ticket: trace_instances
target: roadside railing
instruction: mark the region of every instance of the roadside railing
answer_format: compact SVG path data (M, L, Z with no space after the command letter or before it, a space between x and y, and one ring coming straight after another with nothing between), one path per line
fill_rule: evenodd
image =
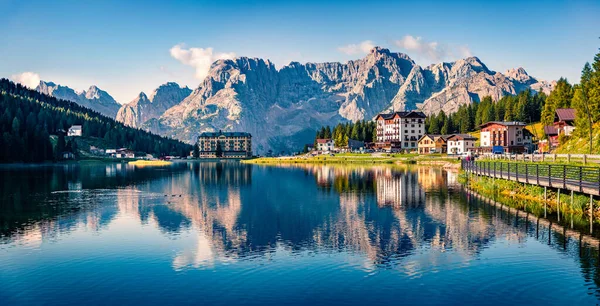
M500 160L524 161L543 162L556 162L563 161L568 163L573 162L579 162L584 164L591 163L600 163L600 155L590 154L497 154L487 153L480 156L485 159Z
M496 160L484 160L472 161L462 160L461 165L462 169L470 173L486 176L516 181L531 184L556 188L560 188L595 195L600 195L600 167L593 167L559 164L525 163L507 162Z

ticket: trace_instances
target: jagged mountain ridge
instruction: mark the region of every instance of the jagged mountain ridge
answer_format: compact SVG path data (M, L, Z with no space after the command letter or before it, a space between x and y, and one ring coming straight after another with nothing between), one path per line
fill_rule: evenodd
M115 101L113 97L106 92L94 85L90 86L88 90L77 92L71 88L50 82L41 81L35 90L39 92L56 98L70 101L91 109L114 119L121 105Z
M456 111L460 105L480 100L483 96L490 95L495 101L505 95L512 95L529 88L548 90L552 85L531 77L522 68L511 70L505 74L490 70L475 56L449 63L441 63L422 68L405 54L391 52L387 49L376 47L365 58L344 63L292 63L277 70L269 60L242 57L231 60L220 60L213 63L208 75L196 89L179 104L169 109L159 118L148 120L143 127L157 133L193 143L201 131L247 131L253 134L255 151L262 152L270 149L287 151L300 148L305 142L311 142L315 129L323 125L334 125L341 121L369 120L381 111L421 109L429 114L441 111L449 113Z
M135 99L121 107L116 114L116 120L123 123L128 126L137 128L141 127L143 123L151 119L158 118L168 109L178 104L193 91L187 87L180 87L177 83L169 82L158 87L149 97L143 91Z

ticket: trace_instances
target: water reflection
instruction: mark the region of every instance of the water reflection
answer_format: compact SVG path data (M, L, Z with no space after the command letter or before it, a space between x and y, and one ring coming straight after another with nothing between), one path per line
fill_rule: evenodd
M345 167L322 165L259 167L232 162L206 162L202 163L180 163L168 168L136 168L122 164L6 169L0 170L0 238L3 244L25 247L39 247L43 241L67 239L69 235L78 231L110 232L113 223L156 228L163 235L175 241L185 232L193 237L185 245L177 247L170 260L172 269L178 270L211 268L219 264L270 257L283 250L293 254L315 253L352 254L351 261L360 258L359 266L366 271L389 269L411 276L444 269L450 259L442 254L451 253L453 264L461 266L479 258L484 250L499 242L526 246L529 239L546 242L554 249L579 261L582 275L593 283L589 290L596 294L599 282L597 251L587 245L598 241L591 239L576 239L573 233L561 232L529 215L492 206L461 191L456 182L456 175L438 168L372 167Z

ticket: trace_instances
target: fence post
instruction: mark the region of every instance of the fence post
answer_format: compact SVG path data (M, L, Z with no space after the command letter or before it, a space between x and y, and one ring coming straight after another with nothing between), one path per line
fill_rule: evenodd
M536 184L539 185L539 164L535 164L536 168Z
M593 232L593 195L590 194L590 234L594 233Z
M579 192L582 192L583 191L582 182L582 175L583 175L582 171L583 167L579 167Z
M570 163L571 161L571 154L567 154L567 163Z
M525 167L526 179L525 177L526 183L529 183L528 175L529 177L528 169L528 165L529 164L525 163Z
M557 208L558 222L560 222L560 193L561 189L558 189L557 202Z
M551 178L551 165L548 165L548 182L550 186L551 187L552 187Z
M566 165L563 165L563 189L566 189Z
M572 230L574 225L573 222L573 212L574 196L574 192L575 191L571 190L571 196L570 200L571 200L570 204L571 216L571 228Z
M547 188L548 187L544 186L544 218L548 217L547 216Z
M585 153L583 156L583 161L584 165L587 164L587 156Z

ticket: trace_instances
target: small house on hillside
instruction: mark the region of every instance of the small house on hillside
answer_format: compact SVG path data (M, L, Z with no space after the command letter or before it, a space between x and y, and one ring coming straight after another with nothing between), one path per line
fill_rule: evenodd
M567 136L571 135L572 131L576 128L574 127L575 115L575 109L569 108L562 108L557 110L556 108L554 121L553 125L556 129L559 134L563 133Z
M82 126L80 125L74 125L70 127L67 133L67 136L75 137L79 137L82 136Z
M452 135L442 135L426 134L421 137L418 141L418 153L421 154L446 153L447 151L447 138Z

